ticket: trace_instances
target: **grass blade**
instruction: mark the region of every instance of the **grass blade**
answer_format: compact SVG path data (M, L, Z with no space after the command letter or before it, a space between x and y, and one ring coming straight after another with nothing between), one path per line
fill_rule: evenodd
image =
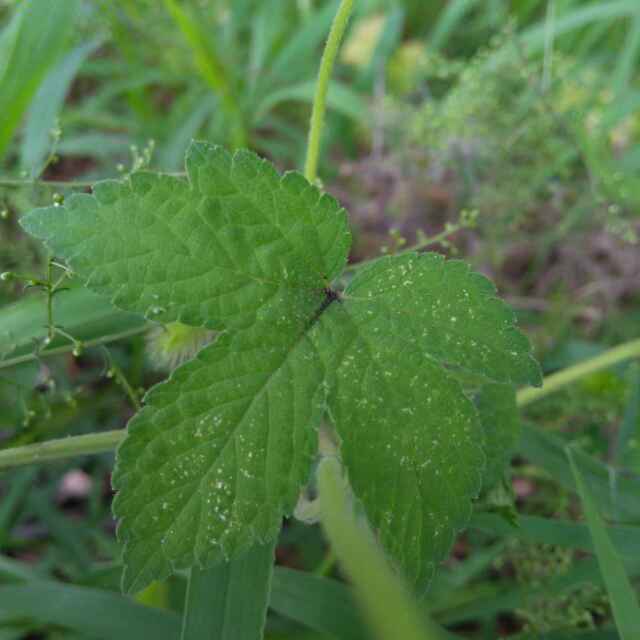
M590 551L594 550L588 527L579 523L558 519L550 519L533 516L519 516L517 526L512 526L501 517L490 513L481 513L474 515L470 523L470 527L497 534L506 537L517 537L533 543L554 545ZM628 525L610 525L606 529L618 554L629 558L640 557L640 527Z
M324 41L338 6L338 2L334 0L325 6L313 12L290 40L278 53L273 60L270 68L260 85L263 93L270 91L273 86L279 86L284 79L288 82L306 75L307 70L305 66L298 63L306 57L313 58L308 52L316 50Z
M37 474L37 469L25 469L16 472L8 489L0 502L0 547L4 546L18 514L20 506L25 499L31 489Z
M165 0L165 5L176 25L181 31L192 50L196 66L202 77L220 99L220 104L231 124L232 130L232 142L235 147L239 148L247 146L247 136L242 119L242 113L234 92L232 81L224 62L209 41L207 35L196 20L175 0Z
M15 130L49 68L54 64L63 52L73 27L73 20L79 5L79 0L67 0L53 3L48 0L27 0L20 5L0 38L0 112L2 116L0 123L0 158L4 154Z
M327 99L327 105L333 110L352 119L357 123L367 118L368 108L358 94L342 83L335 81L329 83ZM271 111L283 102L296 101L312 103L315 89L315 82L304 82L275 91L267 96L259 105L254 115L255 125L262 124L261 120Z
M614 468L604 464L582 451L575 451L574 456L576 464L592 489L595 498L606 516L631 522L640 520L640 502L637 497L640 493L640 477L631 473L620 473ZM564 449L565 443L557 437L524 423L518 451L533 464L548 471L559 484L573 491L576 487L575 480L568 466Z
M95 51L102 42L94 40L75 48L63 58L59 64L49 73L40 87L29 109L25 124L21 150L21 163L24 170L28 171L32 178L38 177L42 171L44 162L52 143L51 130L55 127L56 121L72 82L85 59Z
M638 428L640 417L640 366L635 366L632 372L630 383L631 392L618 433L615 449L615 463L625 467L633 456L629 446L632 440L638 432Z
M477 4L477 0L451 0L446 6L439 17L432 30L429 37L429 44L435 50L441 49L445 44L448 37L459 25L469 11Z
M613 0L609 2L595 2L570 12L558 19L555 23L553 33L554 39L593 23L600 23L631 15L637 11L637 5L635 0ZM543 49L547 38L547 26L544 22L529 29L522 34L523 42L533 51Z
M192 568L187 592L181 640L261 640L265 621L274 562L275 542L266 546L254 547L241 557L210 569Z
M547 599L557 597L575 590L576 584L588 582L598 585L603 583L596 559L589 558L575 563L569 571L533 585L513 585L484 590L479 597L460 603L452 602L450 598L430 608L431 615L437 618L440 623L449 625L460 624L474 620L487 620L502 612L507 612L526 608L531 601L542 596ZM640 563L634 558L628 561L630 574L636 577L640 572Z
M14 621L27 622L34 628L53 625L72 630L92 638L117 638L121 640L138 640L142 638L153 638L157 640L175 640L179 635L179 619L175 614L143 606L117 594L87 588L71 586L51 581L38 581L20 585L0 586L0 625Z
M571 447L567 447L566 451L576 483L578 493L581 499L587 523L592 537L596 555L609 596L615 620L622 640L630 640L637 639L640 626L640 607L621 559L617 553L608 535L603 521L595 502L579 469L575 457L575 452Z
M298 571L279 567L275 569L271 594L270 607L278 613L300 623L313 630L344 640L364 640L369 637L357 609L351 589L340 582Z

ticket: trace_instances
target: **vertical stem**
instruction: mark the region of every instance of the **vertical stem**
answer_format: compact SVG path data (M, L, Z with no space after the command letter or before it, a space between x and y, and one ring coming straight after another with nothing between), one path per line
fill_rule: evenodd
M276 540L265 546L255 546L242 556L209 569L191 568L183 619L182 640L258 640L262 639L271 585Z
M381 640L441 640L446 637L443 631L433 624L420 609L409 591L391 567L368 530L357 521L349 500L347 485L343 477L340 463L334 458L325 458L319 467L318 476L323 528L338 559L353 581L357 598L375 637Z
M47 282L46 288L47 300L47 314L48 330L47 337L49 342L51 342L55 335L55 331L53 319L53 296L52 273L52 258L49 258L47 268Z
M353 8L354 0L342 0L332 25L321 61L310 124L307 153L304 173L306 178L311 182L316 181L321 136L326 108L326 100L330 78L340 45L346 29L347 24Z
M553 48L555 24L555 0L548 0L545 22L545 35L544 58L543 66L542 91L546 93L549 89L551 83L553 58Z

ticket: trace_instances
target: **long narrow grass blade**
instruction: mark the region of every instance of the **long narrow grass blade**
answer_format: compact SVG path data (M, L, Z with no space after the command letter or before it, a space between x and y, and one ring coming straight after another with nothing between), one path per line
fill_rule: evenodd
M188 587L183 621L182 640L261 640L265 622L273 569L275 546L275 542L265 546L254 547L242 556L210 569L192 568Z
M589 527L599 565L609 596L615 620L622 640L637 640L640 627L640 609L637 599L622 561L608 535L604 523L589 489L577 465L574 450L567 446L566 451L576 483L578 493L582 502L587 523Z

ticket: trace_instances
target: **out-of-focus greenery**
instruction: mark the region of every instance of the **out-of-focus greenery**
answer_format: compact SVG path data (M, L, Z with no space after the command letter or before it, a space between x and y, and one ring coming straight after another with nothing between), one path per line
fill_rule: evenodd
M490 274L517 309L547 373L567 367L637 335L640 318L639 182L640 18L637 0L360 0L331 86L322 172L325 186L348 205L357 242L357 257L367 259L437 234L436 250L456 252ZM145 168L181 173L184 150L194 136L228 146L248 145L283 168L301 167L318 60L337 2L329 0L162 0L78 0L52 12L50 0L0 1L0 104L12 108L12 118L0 116L0 270L43 279L48 258L20 232L17 222L23 212L87 187L87 183ZM570 443L582 448L581 465L634 586L640 575L640 508L637 504L640 468L640 373L635 363L598 373L525 409L527 429L505 486L478 501L476 516L492 518L493 529L478 520L461 536L423 603L433 618L458 636L477 639L592 630L604 639L613 621L606 585L596 561L563 446ZM53 321L61 330L50 346L63 351L55 357L41 357L49 327L46 291L15 277L0 282L0 447L125 426L139 395L210 335L192 335L179 326L151 327L80 295L72 279L64 279L53 301ZM111 456L107 454L0 475L0 637L107 637L103 629L85 627L74 618L58 618L36 605L55 586L79 607L98 606L103 619L140 620L136 604L116 597L121 566L109 509ZM350 602L318 527L291 521L284 528L278 550L279 564L315 574L303 585L299 574L277 573L267 638L327 638L338 603ZM174 630L184 598L184 580L178 576L140 596L141 601L162 610L164 629ZM345 605L336 621L347 638L364 636L357 614ZM2 608L12 601L16 618ZM508 524L519 513L519 527Z

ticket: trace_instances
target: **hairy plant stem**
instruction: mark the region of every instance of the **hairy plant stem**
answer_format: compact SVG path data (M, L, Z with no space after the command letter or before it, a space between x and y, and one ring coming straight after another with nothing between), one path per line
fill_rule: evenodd
M62 459L79 455L87 455L101 452L116 448L125 435L125 429L107 432L69 437L26 446L0 450L0 470L47 461ZM529 388L521 390L517 396L518 406L522 407L545 397L595 372L612 367L630 359L640 358L640 338L613 348L600 355L582 362L545 378L542 388ZM40 354L47 355L71 351L71 347L65 347ZM106 339L100 341L88 342L84 346L103 343ZM33 359L34 356L26 356L16 360L22 361ZM144 329L138 329L126 335L134 335ZM8 365L11 361L0 362L0 367ZM110 341L119 336L109 336Z
M24 446L11 448L0 451L0 471L15 467L62 459L75 456L95 454L114 450L123 438L126 430L115 430L78 436L67 437Z
M59 355L71 352L77 347L77 344L71 343L64 346L44 350L34 353L30 353L12 358L0 360L0 370L47 357ZM111 334L92 340L82 342L82 348L88 348L106 344L138 335L144 333L149 329L149 325L142 325L142 326L127 330L119 333Z
M318 468L318 481L323 529L340 563L353 580L356 596L375 637L380 639L399 638L406 640L434 640L444 638L443 633L428 620L402 582L389 564L385 556L378 548L371 531L358 521L354 513L346 480L343 476L342 467L337 458L325 458Z
M342 0L333 22L321 60L315 95L313 105L309 131L307 153L304 172L305 177L312 183L316 181L321 138L326 108L326 101L330 78L340 45L346 29L347 24L353 8L354 0Z
M543 386L539 388L525 388L517 393L517 406L525 406L557 391L590 374L613 366L627 360L634 358L640 358L640 339L636 339L606 351L602 354L579 363L544 378Z
M400 250L388 255L399 256L407 253L419 251L429 246L437 244L447 240L450 236L464 228L463 224L455 224L447 228L441 232L433 236L425 238L422 240ZM346 273L356 271L375 262L386 255L382 254L373 258L369 258L353 264L348 264L343 271Z

